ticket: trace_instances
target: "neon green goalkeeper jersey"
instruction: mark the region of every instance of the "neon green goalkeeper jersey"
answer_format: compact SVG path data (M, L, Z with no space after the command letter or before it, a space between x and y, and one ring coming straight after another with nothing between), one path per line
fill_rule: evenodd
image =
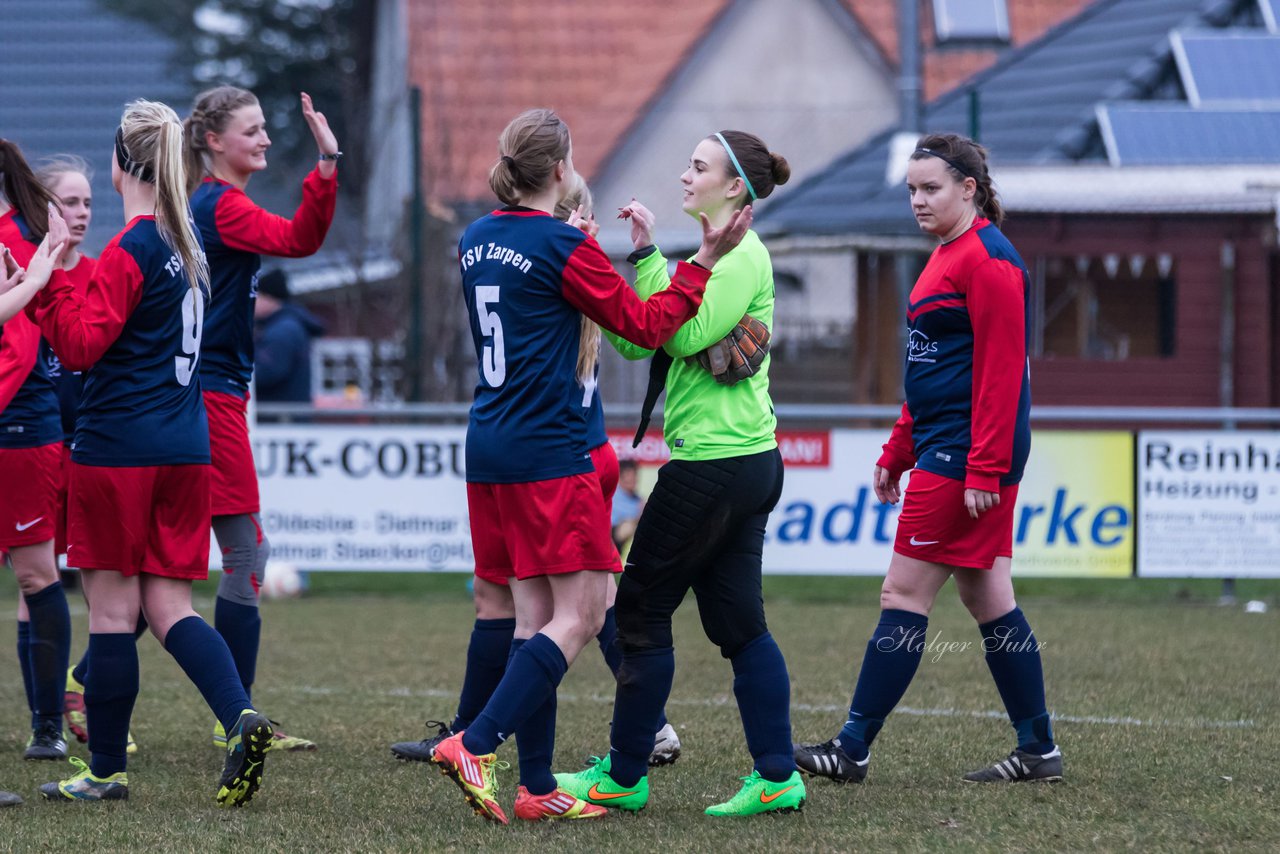
M757 453L776 448L776 419L769 393L768 371L771 357L767 357L755 375L732 386L720 385L706 369L689 358L725 337L746 313L773 329L774 283L770 255L754 231L748 231L741 243L715 264L697 315L686 323L663 348L675 358L667 374L663 432L673 460L711 460ZM636 292L645 299L668 286L667 260L658 250L637 261ZM608 332L604 333L622 356L634 360L648 358L654 351L636 346Z

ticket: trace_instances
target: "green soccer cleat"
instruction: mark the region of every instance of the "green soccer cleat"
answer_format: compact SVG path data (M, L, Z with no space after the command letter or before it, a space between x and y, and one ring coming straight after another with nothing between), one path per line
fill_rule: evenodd
M260 786L265 755L270 748L273 732L269 720L252 709L247 709L242 712L227 738L227 756L217 796L218 804L225 807L239 807L249 802Z
M126 800L128 796L127 772L118 772L105 778L95 777L86 763L78 758L72 757L68 760L79 771L70 778L60 781L42 784L38 788L42 797L47 800L62 803L82 801Z
M706 808L705 814L718 817L731 816L747 816L765 813L799 812L805 802L806 792L804 782L797 770L784 782L779 783L766 780L754 770L751 775L742 778L744 785L736 795L728 801Z
M559 788L573 796L589 803L620 810L639 811L646 807L649 797L649 785L647 776L643 777L633 786L625 787L616 783L610 775L611 758L592 757L587 768L578 773L563 773L554 775Z

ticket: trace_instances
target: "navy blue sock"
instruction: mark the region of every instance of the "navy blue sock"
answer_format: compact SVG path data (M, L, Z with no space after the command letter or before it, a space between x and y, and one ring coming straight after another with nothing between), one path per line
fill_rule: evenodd
M85 697L92 774L100 778L125 770L127 739L131 715L138 692L139 668L135 636L127 633L91 633L86 656L89 660Z
M618 785L632 786L648 773L648 758L652 752L659 721L670 693L675 667L674 651L671 646L630 654L624 653L623 662L618 674L611 736L610 775Z
M456 732L465 730L482 711L500 682L506 670L510 656L514 654L512 647L515 624L515 618L477 619L474 624L467 653L463 684L456 715L450 730Z
M198 616L191 616L179 621L170 628L165 639L165 648L197 687L208 705L228 733L232 730L241 712L252 707L228 648L219 634ZM94 678L92 663L89 678Z
M597 640L606 663L612 673L616 677L623 661L621 649L617 642L617 629L615 611L615 607L611 607L606 610L602 627L597 635Z
M36 725L34 689L30 657L30 622L20 620L17 624L17 654L23 681L25 693L30 713L32 730Z
M24 596L30 618L29 654L32 677L35 724L55 724L60 729L71 640L71 622L68 606L62 584L56 581L37 593Z
M568 667L565 657L555 642L540 632L528 640L514 654L504 676L484 709L466 730L463 739L463 745L470 752L480 755L491 753L508 737L519 730L529 717L538 710L555 691Z
M88 651L86 646L85 652L75 666L72 672L72 676L76 681L82 685L86 684L88 668ZM140 612L134 634L135 639L140 638L147 630L148 624L144 616Z
M89 662L88 657L88 650L87 647L81 658L75 666L72 672L72 676L76 682L84 686L87 675ZM138 635L135 634L135 640Z
M754 760L754 768L766 781L781 782L788 780L796 770L792 744L789 712L790 690L789 676L783 656L771 634L767 632L750 642L730 659L735 676L733 685L749 750Z
M242 604L219 596L216 600L214 625L217 631L223 638L232 657L246 696L251 696L251 689L256 677L256 663L259 650L261 627L259 608L255 605Z
M597 639L606 663L616 679L622 664L622 650L617 638L617 631L615 607L609 607L605 613L605 618L601 630L597 635ZM660 717L658 729L662 729L668 723L664 710Z
M868 643L852 700L848 719L837 739L839 746L857 762L867 757L870 746L888 715L905 694L923 656L928 622L927 616L899 609L886 609L881 612L880 620Z
M995 620L980 625L987 664L1017 734L1019 750L1042 755L1054 750L1054 741L1051 723L1046 708L1043 675L1038 643L1020 608L1016 608Z
M550 793L557 787L551 767L553 757L557 704L556 692L552 693L521 725L516 734L519 768L519 781L533 795L545 795ZM525 639L513 639L511 647L511 657L513 660L517 652L525 643Z

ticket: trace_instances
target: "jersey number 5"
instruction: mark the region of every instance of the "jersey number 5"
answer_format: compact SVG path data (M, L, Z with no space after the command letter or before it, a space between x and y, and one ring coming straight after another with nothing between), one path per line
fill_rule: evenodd
M496 286L476 286L475 291L476 310L481 334L485 337L491 339L491 343L486 343L483 348L481 358L481 367L484 378L490 387L498 388L504 383L506 375L504 339L501 321L495 309L490 311L488 305L499 301L500 289Z
M177 381L184 387L189 385L194 374L199 355L202 336L204 311L204 301L194 288L188 287L182 303L182 331L181 346L182 354L174 358Z

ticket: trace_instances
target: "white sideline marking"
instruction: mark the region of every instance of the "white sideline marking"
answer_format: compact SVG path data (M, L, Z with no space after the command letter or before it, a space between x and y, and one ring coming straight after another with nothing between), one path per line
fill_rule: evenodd
M1189 729L1240 729L1256 727L1256 723L1251 719L1223 720L1197 719L1145 719L1127 716L1072 715L1051 712L1051 718L1057 722L1111 726L1144 727L1163 727ZM1006 712L993 710L969 710L950 708L926 708L898 706L893 713L922 717L994 719L1006 720ZM457 693L440 689L412 690L405 686L389 690L370 693L386 697L456 700ZM712 698L669 698L668 705L710 708L736 705L736 700L726 695ZM559 702L586 702L607 705L613 705L614 696L601 694L581 695L561 692L556 696ZM847 713L847 704L820 704L792 703L793 711L827 713ZM331 688L305 686L273 686L273 690L292 691L309 695L325 696L352 693Z

